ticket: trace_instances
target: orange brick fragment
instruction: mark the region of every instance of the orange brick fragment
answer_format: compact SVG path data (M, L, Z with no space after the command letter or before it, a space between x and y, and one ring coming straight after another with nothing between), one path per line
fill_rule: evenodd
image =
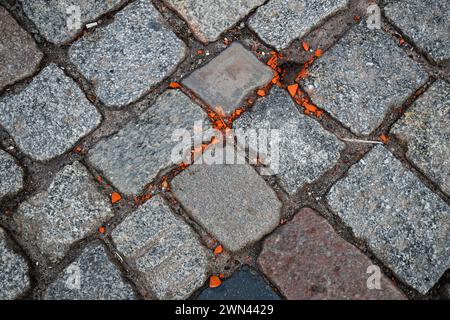
M219 277L214 275L210 277L209 286L211 288L215 288L220 286L221 285L221 281Z
M379 138L384 144L388 143L389 139L389 137L384 134L381 134L379 137Z
M121 200L122 198L120 194L116 192L112 192L111 195L111 203L114 204Z
M222 245L218 245L214 250L214 254L217 255L221 254L223 252L223 248Z
M287 87L288 91L292 98L293 97L296 95L296 94L298 90L299 85L297 84L292 84Z
M175 82L171 82L169 85L169 87L174 89L181 88L181 85L179 83Z
M302 42L302 46L304 50L305 51L307 51L305 52L309 51L310 47L308 43L304 41Z

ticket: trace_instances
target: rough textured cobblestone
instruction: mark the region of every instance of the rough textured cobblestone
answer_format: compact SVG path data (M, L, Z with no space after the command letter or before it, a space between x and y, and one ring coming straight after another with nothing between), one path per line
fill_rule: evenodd
M323 55L310 69L311 76L302 81L304 88L317 106L326 110L354 132L358 134L368 134L376 128L382 121L390 106L401 104L417 89L426 82L427 76L420 66L409 58L389 36L381 30L369 30L362 21L361 23L350 30L334 47Z
M450 229L450 207L427 187L382 146L377 146L358 163L350 168L347 177L337 182L330 191L327 197L332 210L352 229L356 237L366 240L373 252L396 273L398 277L420 292L425 293L438 281L441 276L450 266L450 249L449 245Z
M269 285L265 282L263 278L253 270L246 266L243 267L243 268L233 274L231 278L225 279L220 287L216 288L208 288L201 293L198 298L200 300L280 300L280 298Z
M143 275L145 285L160 299L183 299L187 298L206 281L208 269L208 255L191 229L180 218L175 216L164 202L160 196L156 196L142 206L123 221L114 231L112 236L117 248Z
M73 39L82 29L86 23L97 20L100 16L117 7L125 1L121 0L110 0L106 1L100 0L84 0L80 1L70 0L18 0L21 2L26 15L33 21L43 36L49 41L58 45L66 43ZM79 10L80 26L78 27L72 23L71 17L76 18L78 15L70 10L71 6L76 6Z
M98 29L74 43L71 47L69 52L70 58L77 66L85 77L93 83L96 88L96 93L102 102L109 106L125 105L137 100L150 90L152 86L158 83L171 74L179 63L184 59L186 50L185 45L166 25L159 13L149 1L138 1L129 5L123 10L116 14L114 22L107 26Z
M317 26L324 20L338 11L346 8L348 4L349 0L318 0L314 1L292 0L272 0L260 7L250 19L248 24L266 43L280 49L284 49L296 38L300 38Z
M332 134L324 130L318 122L300 113L288 93L277 87L273 87L269 96L258 101L251 111L244 113L235 123L235 128L244 130L255 129L280 130L279 153L279 174L280 183L287 192L291 194L304 184L312 182L335 164L339 157L339 152L346 146Z
M266 234L272 231L279 224L281 204L275 194L250 165L218 165L194 164L173 179L172 184L173 192L175 196L192 217L202 225L227 248L232 251L237 251L250 244L260 239Z
M0 100L0 123L10 134L22 151L34 158L41 161L48 160L63 153L73 146L79 139L90 132L100 123L101 117L94 106L90 104L84 94L73 80L66 76L62 70L52 63L38 74L27 87L19 93L7 95Z
M193 0L165 0L165 2L180 14L187 22L197 38L204 43L217 40L222 32L230 28L249 13L254 8L264 3L265 0L205 0L201 1Z
M107 176L120 191L129 194L138 194L144 186L152 181L161 170L172 165L171 155L173 148L180 142L172 140L172 135L176 129L186 129L193 135L194 121L204 121L205 126L209 123L203 110L180 91L170 90L162 94L155 103L135 122L129 124L117 134L97 144L90 154L89 160Z
M390 0L385 4L384 11L387 17L391 20L409 37L422 49L430 54L437 61L450 58L450 2L447 0L434 0L430 1L414 0Z
M367 286L367 280L370 275L366 272L373 263L356 248L342 239L333 229L327 221L311 209L306 208L297 213L293 219L265 240L263 249L258 259L260 265L263 271L280 289L283 294L289 299L297 300L316 299L404 299L404 295L394 287L388 278L382 275L380 285L380 290L374 289L370 290Z
M1 32L0 37L0 90L4 88L4 87L24 78L32 75L41 60L43 55L38 49L32 37L27 34L17 23L3 7L0 7L0 28Z
M84 249L80 256L65 269L58 277L47 289L44 295L44 299L53 300L127 300L134 298L134 294L129 284L125 283L121 277L120 273L114 265L109 259L102 245L90 245ZM79 274L79 284L72 279Z
M24 258L13 251L8 245L6 240L7 236L4 230L0 227L0 300L6 300L13 299L22 294L30 287L30 281L28 275L28 266Z
M229 114L235 109L240 107L245 97L258 87L261 87L268 83L273 78L273 71L268 67L259 61L251 52L246 49L238 42L234 42L223 52L202 68L195 71L181 83L191 89L196 93L212 108L221 107L224 112Z
M38 248L39 252L52 262L56 262L62 258L72 243L85 237L90 233L95 231L102 223L113 215L108 199L100 194L85 167L80 162L76 162L71 165L66 166L56 175L47 191L42 192L23 202L15 215L14 219L18 226L20 235L28 242Z
M438 81L421 97L407 111L403 118L393 127L392 132L408 143L407 157L411 160L422 170L439 185L444 192L450 195L450 85L443 81Z
M22 188L23 184L23 172L22 168L18 165L12 156L0 149L0 199L4 196L9 194L13 194L17 192Z

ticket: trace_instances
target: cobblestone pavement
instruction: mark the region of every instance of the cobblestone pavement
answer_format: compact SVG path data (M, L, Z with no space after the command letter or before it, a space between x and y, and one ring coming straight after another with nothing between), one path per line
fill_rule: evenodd
M446 0L314 0L134 0L86 1L0 0L0 299L450 299L450 2ZM233 137L231 128L251 139L251 132L277 133L277 141L258 154ZM180 143L172 136L183 128L194 136L183 137L188 149L178 150ZM376 11L366 9L375 2L381 10L381 28L371 28ZM216 159L211 165L205 159Z

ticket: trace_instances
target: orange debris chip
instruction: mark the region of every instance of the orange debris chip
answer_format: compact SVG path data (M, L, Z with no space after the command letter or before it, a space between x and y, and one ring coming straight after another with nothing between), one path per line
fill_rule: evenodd
M174 89L179 88L181 88L181 85L179 83L175 82L170 82L169 87Z
M210 277L209 286L211 288L215 288L220 286L221 285L221 281L219 277L214 275Z
M292 84L287 87L288 91L292 98L293 97L296 95L296 94L298 90L299 85L297 84Z
M223 248L222 245L218 245L214 250L214 254L217 255L221 254L223 252Z
M305 51L309 51L310 47L308 43L304 41L302 42L302 46L304 50Z
M121 200L122 198L120 194L116 192L112 192L111 197L111 203L114 204Z

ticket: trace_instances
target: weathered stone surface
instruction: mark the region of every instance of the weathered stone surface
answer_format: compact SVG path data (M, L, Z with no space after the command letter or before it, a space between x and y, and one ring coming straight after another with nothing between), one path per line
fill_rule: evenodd
M173 193L190 215L202 225L227 248L232 251L237 251L261 238L273 230L279 224L281 204L273 191L251 166L244 164L220 165L194 164L173 179L171 184Z
M0 227L0 300L7 300L16 298L19 295L23 293L29 288L30 282L28 274L28 266L24 258L12 250L7 243L7 236L4 230Z
M339 157L339 153L346 145L339 141L334 135L323 129L318 122L300 113L288 93L277 87L273 87L269 96L261 99L255 104L251 111L246 112L233 124L236 129L245 130L254 129L279 130L279 164L278 173L281 185L288 193L292 194L305 183L311 183L335 164Z
M86 247L79 257L67 267L47 289L44 294L44 299L53 300L129 300L134 298L134 294L130 285L123 280L119 271L113 263L109 259L102 245L97 244ZM74 279L79 275L79 283Z
M74 43L69 50L70 60L76 64L84 76L94 84L97 96L108 106L126 105L142 97L151 87L170 75L184 58L186 50L185 44L166 26L163 19L159 13L149 1L139 1L129 5L115 15L114 22L107 26L98 29Z
M205 0L201 1L193 0L165 0L166 3L180 14L187 22L197 38L201 41L205 43L217 40L222 32L230 28L249 13L254 8L264 3L265 0Z
M260 7L256 12L249 20L249 27L255 31L263 41L279 49L284 49L296 38L300 38L316 27L323 21L338 11L346 8L348 4L349 0L318 0L314 1L292 0L272 0Z
M443 81L438 81L422 96L411 106L400 121L394 125L392 132L398 135L399 138L407 142L408 146L407 157L415 163L424 173L438 184L445 193L450 194L450 85Z
M177 90L168 90L161 95L155 103L135 122L131 123L125 127L117 134L97 144L90 154L89 161L102 171L121 192L128 194L138 194L145 185L149 183L156 177L160 170L173 165L171 154L173 150L181 141L171 139L176 129L184 129L194 136L194 122L202 120L205 126L209 124L206 115L200 107L194 103L185 95Z
M2 7L0 7L0 86L0 90L6 86L24 78L32 75L42 58L43 54L39 51L32 37L26 33L10 15L7 10Z
M52 262L56 262L62 258L73 242L83 238L95 230L106 220L112 217L113 213L110 207L109 200L98 191L87 170L81 163L76 162L71 165L65 166L54 178L47 190L34 196L30 199L22 203L13 218L17 224L19 232L25 241L32 243L40 252L44 256Z
M369 30L362 21L359 25L355 26L333 47L322 56L310 69L310 76L303 80L302 85L312 99L314 103L323 108L357 134L368 134L376 128L382 121L390 106L401 104L418 88L426 82L427 75L417 63L410 59L389 35L378 29Z
M128 259L130 263L142 273L145 285L155 294L158 299L186 299L207 280L208 267L208 254L190 227L180 218L175 216L160 196L156 196L142 206L123 221L113 232L112 236L118 250Z
M238 42L233 42L228 48L202 68L195 71L186 79L182 83L196 93L212 108L221 107L225 113L229 114L241 105L245 97L257 88L265 85L273 78L273 71L257 59L251 52L246 49Z
M327 196L331 209L340 216L343 222L353 229L355 236L365 240L376 256L394 271L398 277L422 293L426 293L439 279L450 266L450 207L440 198L425 186L421 181L382 146L377 146L364 157L361 161L350 168L347 177L337 182L332 188Z
M220 286L216 288L208 288L201 293L198 298L200 300L280 300L280 298L258 273L245 265L243 268L233 274L231 278L224 280Z
M58 45L66 43L74 39L77 34L81 31L85 24L96 20L102 15L120 6L124 0L67 0L20 0L25 13L34 23L37 27L42 35L49 41ZM79 26L76 22L79 17Z
M15 193L22 189L23 183L23 172L22 168L18 165L12 156L0 149L0 198L6 195Z
M422 49L430 54L432 58L438 61L450 58L450 2L447 0L435 0L431 1L415 0L387 0L384 9L386 16L391 20L409 37Z
M41 161L48 160L63 153L73 146L81 137L87 134L100 123L101 116L93 105L89 103L83 92L72 79L66 76L62 70L52 63L38 74L27 87L17 94L8 95L0 100L0 123L11 135L21 150L30 156Z
M373 272L368 268L374 264L365 255L352 245L348 243L339 236L328 222L312 209L304 208L293 219L265 240L263 249L258 259L259 264L264 272L274 283L288 299L294 300L317 299L405 299L404 295L394 287L387 277L381 274L380 283L380 289L368 289L368 279Z

